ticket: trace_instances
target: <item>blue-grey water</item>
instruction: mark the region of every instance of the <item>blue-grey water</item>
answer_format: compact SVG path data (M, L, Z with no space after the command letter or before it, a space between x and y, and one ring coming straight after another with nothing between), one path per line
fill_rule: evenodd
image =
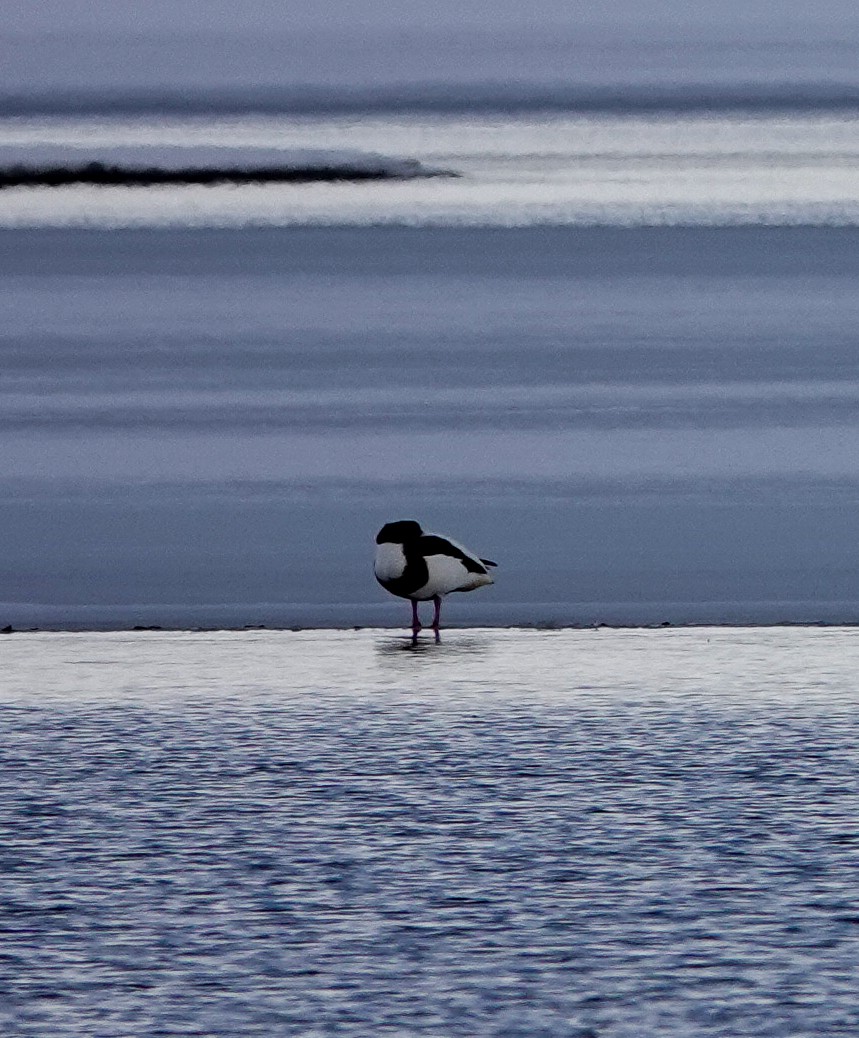
M121 161L159 167L213 162L227 169L262 161L455 170L457 177L342 183L16 188L0 192L0 627L399 625L404 607L375 586L370 569L374 532L388 519L412 517L500 562L495 587L449 602L454 624L859 621L859 383L856 348L859 221L859 127L854 13L783 12L776 26L736 5L706 18L667 10L536 18L521 32L509 20L459 31L449 19L425 32L367 23L310 28L247 9L240 27L214 20L205 34L156 32L154 8L131 37L115 22L80 28L73 47L60 30L0 31L13 56L0 66L0 166Z
M465 15L449 0L397 10L360 1L337 18L297 6L190 4L80 7L68 1L12 9L0 30L0 166L114 164L380 168L406 178L359 184L21 188L0 191L0 627L340 626L341 630L0 634L0 1033L14 1038L392 1035L620 1038L855 1035L858 1031L856 628L606 629L598 623L859 622L859 381L856 352L859 215L859 29L851 5L779 3L778 18L735 0L701 15L676 2L557 11L550 2ZM409 515L500 562L495 587L445 603L448 630L439 645L396 636L409 611L374 585L372 535L383 521ZM415 164L460 175L419 181ZM480 629L503 623L587 630Z
M458 631L414 648L389 632L22 634L2 638L0 797L0 1029L10 1038L69 1036L407 1035L638 1038L670 1036L853 1036L859 1027L854 984L859 960L857 744L859 637L854 629L705 629L631 631Z
M374 533L388 519L412 516L500 563L495 587L449 601L451 623L852 621L859 618L859 384L855 344L859 230L852 227L339 227L231 229L36 229L0 231L0 433L0 625L399 624L407 607L377 588L371 572Z

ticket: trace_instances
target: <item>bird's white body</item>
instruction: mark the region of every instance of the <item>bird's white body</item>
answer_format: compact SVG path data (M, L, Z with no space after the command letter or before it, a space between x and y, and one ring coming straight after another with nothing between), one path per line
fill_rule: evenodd
M376 578L382 586L392 594L411 600L413 605L413 630L416 635L420 628L416 608L416 602L434 600L436 608L433 627L438 632L441 598L449 593L469 591L494 582L487 568L496 564L482 559L457 542L443 535L427 533L413 519L386 524L377 536L374 569Z
M402 544L388 542L377 545L374 566L374 572L378 581L382 583L400 578L404 573L407 563L404 549Z
M470 572L462 561L445 554L425 555L429 572L428 582L410 596L421 601L455 592L463 592L473 590L481 586L493 584L494 580L488 572L480 573ZM450 538L444 537L445 541L458 548L476 562L480 561L478 557Z
M446 554L425 554L428 576L427 581L404 596L417 601L425 601L457 591L464 592L495 583L489 572L471 572L461 560ZM383 584L402 577L408 564L402 544L384 543L377 546L374 570L377 579ZM427 534L424 536L439 538L469 557L483 568L479 558L457 542L438 534Z

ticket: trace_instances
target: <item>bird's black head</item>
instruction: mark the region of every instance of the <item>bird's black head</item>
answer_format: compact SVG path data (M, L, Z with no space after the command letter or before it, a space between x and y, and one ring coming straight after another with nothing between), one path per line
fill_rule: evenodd
M385 524L376 536L376 544L388 543L401 544L419 538L424 533L418 522L411 520L402 520Z

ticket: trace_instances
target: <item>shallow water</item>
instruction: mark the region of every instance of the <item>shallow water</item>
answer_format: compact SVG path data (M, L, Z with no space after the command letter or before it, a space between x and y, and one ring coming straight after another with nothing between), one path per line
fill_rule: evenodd
M453 631L416 647L386 631L12 635L2 640L2 776L0 1019L5 1035L601 1035L853 1035L859 1025L855 988L859 930L855 893L859 632L852 629L703 629L624 631Z

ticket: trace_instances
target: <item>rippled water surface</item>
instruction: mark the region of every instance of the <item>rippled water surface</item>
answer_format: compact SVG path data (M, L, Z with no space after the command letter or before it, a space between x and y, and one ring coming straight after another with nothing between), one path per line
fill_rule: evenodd
M408 643L385 631L204 633L18 634L3 638L0 833L0 1023L3 1035L487 1035L524 1036L855 1035L859 1029L854 983L859 962L857 735L859 731L859 632L852 629L702 629L623 631L450 631L440 645Z

